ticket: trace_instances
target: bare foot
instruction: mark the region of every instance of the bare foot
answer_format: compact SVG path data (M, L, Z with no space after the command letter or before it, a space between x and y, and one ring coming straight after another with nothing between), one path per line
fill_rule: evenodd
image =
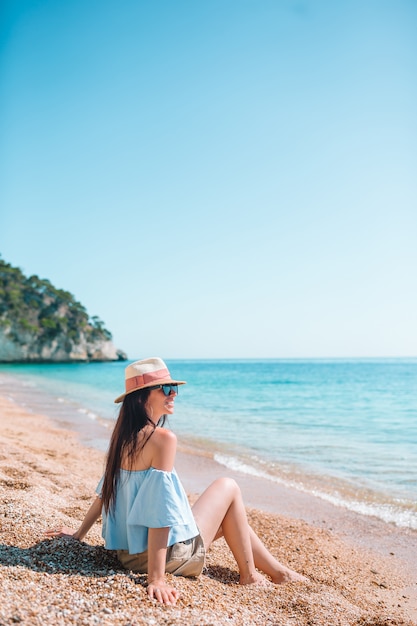
M254 573L245 577L240 576L239 585L248 585L269 586L272 584L269 579L268 579L258 572L256 570Z
M291 582L309 582L308 578L290 569L283 566L281 570L277 572L276 576L272 577L272 582L275 584L283 584Z

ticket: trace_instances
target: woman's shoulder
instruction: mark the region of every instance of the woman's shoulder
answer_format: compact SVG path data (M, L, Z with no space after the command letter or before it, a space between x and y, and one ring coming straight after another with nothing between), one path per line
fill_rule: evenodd
M172 448L176 449L177 441L177 436L173 431L162 428L157 428L154 432L152 436L149 441L152 442L154 447L162 447L171 449Z
M151 443L152 457L152 466L158 469L169 471L171 471L174 464L177 442L177 438L174 432L161 428L157 428L149 441Z

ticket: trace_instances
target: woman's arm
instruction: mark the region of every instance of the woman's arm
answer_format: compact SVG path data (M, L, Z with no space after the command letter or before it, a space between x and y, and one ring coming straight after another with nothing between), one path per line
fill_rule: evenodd
M148 583L147 592L150 597L155 599L164 604L175 604L179 596L179 592L173 587L167 584L165 578L165 569L169 527L163 528L149 528L148 537ZM165 429L157 428L154 434L150 440L151 465L156 469L170 472L173 468L175 457L177 440L174 433Z
M101 498L97 496L88 510L79 528L75 531L69 527L63 526L46 530L44 535L50 538L64 536L68 536L80 541L82 541L85 536L93 525L101 515L102 505Z
M102 503L101 499L98 495L88 510L85 516L83 521L77 531L73 534L73 538L82 541L85 536L93 525L101 515L102 509Z
M167 546L169 527L164 528L149 528L148 539L148 583L147 592L150 597L155 599L164 604L176 604L179 594L175 588L167 584L165 578L165 569Z

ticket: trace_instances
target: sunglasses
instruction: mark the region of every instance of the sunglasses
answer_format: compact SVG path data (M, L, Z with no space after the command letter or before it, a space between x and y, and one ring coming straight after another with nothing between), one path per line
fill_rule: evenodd
M156 385L148 388L149 390L153 390L162 389L163 392L165 396L169 396L172 392L178 395L178 385L176 384L164 384L162 385Z

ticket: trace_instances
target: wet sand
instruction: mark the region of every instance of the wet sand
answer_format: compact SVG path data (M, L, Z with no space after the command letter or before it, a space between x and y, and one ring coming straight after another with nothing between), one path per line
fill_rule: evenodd
M4 397L0 397L0 476L1 506L0 579L1 583L0 624L40 624L166 625L288 625L417 625L417 532L399 528L340 509L311 496L254 477L232 472L214 462L209 456L188 447L180 441L176 466L191 501L216 477L225 474L235 476L243 491L251 524L279 560L307 576L310 583L295 583L267 588L239 587L235 562L224 542L218 542L209 551L205 570L197 580L170 577L182 596L175 607L164 607L148 599L145 588L146 576L133 575L121 569L111 553L104 550L99 522L94 526L83 544L63 539L45 540L42 533L47 526L61 524L76 527L92 499L104 462L104 452L82 444L78 434L58 426L47 417L29 412Z

